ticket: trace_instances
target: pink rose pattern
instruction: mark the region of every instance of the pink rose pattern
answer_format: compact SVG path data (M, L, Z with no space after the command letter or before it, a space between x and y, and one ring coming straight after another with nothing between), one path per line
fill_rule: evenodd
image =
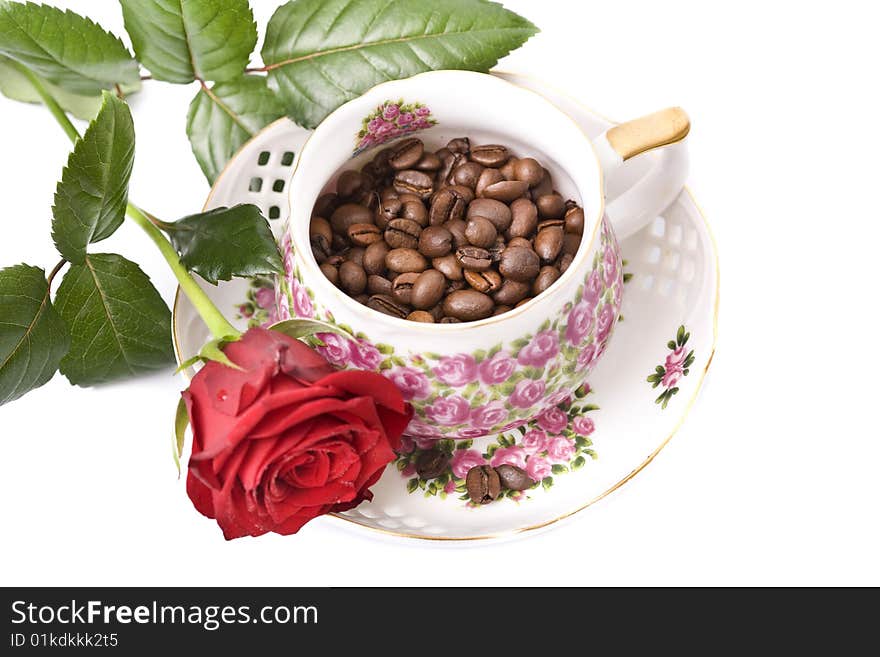
M657 365L654 372L647 377L647 381L655 388L662 385L663 390L654 402L660 404L662 409L666 408L672 397L680 391L678 385L681 379L689 374L695 358L693 350L688 350L687 345L690 335L683 325L678 328L675 338L667 343L668 352L663 365Z
M401 136L425 129L437 124L436 120L432 118L430 108L421 103L405 103L402 99L397 101L387 100L368 116L363 119L361 130L358 132L353 157L369 149Z
M476 438L518 428L539 416L551 436L561 420L553 409L570 401L572 389L581 384L604 350L619 311L623 274L610 226L603 222L600 247L594 258L594 265L575 295L559 316L545 320L535 333L495 345L491 350L451 355L427 354L396 355L391 345L375 344L360 332L346 341L343 336L333 337L320 350L337 366L379 371L394 382L416 409L416 417L407 434L463 439ZM287 232L280 242L286 275L277 279L276 304L259 319L277 321L291 316L311 318L337 324L332 314L315 303L315 294L304 285L293 255ZM398 122L406 114L412 114L413 125L431 115L428 108L386 102L369 120L365 128L373 134L391 121ZM255 296L251 295L249 307L242 306L240 313L260 311ZM668 375L665 383L678 382L675 374ZM260 298L265 305L265 291Z
M572 395L515 430L501 434L481 449L475 449L473 439L454 440L437 438L437 434L430 434L432 427L415 419L408 429L409 437L404 437L396 462L397 469L407 481L406 485L409 492L423 491L426 497L437 496L443 499L454 493L470 506L475 506L468 498L466 486L467 473L471 468L487 464L493 467L510 465L522 468L534 482L532 488L522 492L504 491L502 496L517 502L529 499L529 492L539 487L548 488L553 485L554 477L583 467L589 459L596 459L591 436L595 431L595 423L590 413L598 408L585 400L593 391L585 383ZM454 393L434 402L427 411L431 421L439 425L463 419L468 404ZM479 427L496 424L508 412L503 401L495 400L471 411L469 419L476 436L485 432ZM420 478L414 464L425 450L442 450L449 454L448 466L439 476L428 479Z

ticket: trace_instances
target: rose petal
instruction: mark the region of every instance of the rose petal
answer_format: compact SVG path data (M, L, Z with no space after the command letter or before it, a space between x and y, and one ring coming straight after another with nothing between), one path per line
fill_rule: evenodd
M406 409L400 391L392 382L381 374L359 370L348 370L335 372L316 381L317 385L334 386L355 396L363 396L371 398L378 404L400 413L404 413Z

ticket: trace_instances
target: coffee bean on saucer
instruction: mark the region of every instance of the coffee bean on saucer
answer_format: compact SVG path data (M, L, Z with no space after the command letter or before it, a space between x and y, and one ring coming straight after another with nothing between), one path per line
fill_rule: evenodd
M416 138L409 138L403 140L392 146L390 154L388 158L388 163L393 169L398 171L411 168L417 165L423 156L424 148L422 141Z
M407 320L412 321L423 323L435 323L435 319L433 315L429 312L422 310L417 310L410 313L406 318Z
M494 468L487 465L482 465L471 468L466 475L466 485L468 494L472 502L476 504L486 504L496 499L500 493L501 489L501 483L499 475Z
M351 295L357 295L363 293L366 288L367 281L367 277L363 267L354 262L347 260L340 267L338 272L340 285L344 291Z
M445 298L443 308L445 315L464 321L474 321L490 316L494 308L494 303L491 297L472 289L454 291Z
M381 295L372 295L369 299L366 305L372 309L385 314L403 319L409 314L408 309L404 306L395 302L391 296Z
M435 269L429 269L417 275L417 279L412 285L409 303L418 310L426 310L433 307L440 301L444 294L446 286L446 278L442 273Z
M453 242L453 237L451 232L442 226L429 226L420 232L418 245L418 249L423 255L433 258L443 256L451 251Z
M532 487L535 483L522 468L508 464L503 464L495 468L500 480L502 487L515 491L521 491Z
M534 251L523 247L516 246L509 247L502 252L499 268L500 273L506 278L511 280L523 282L531 281L537 276L540 266L540 262L538 254Z
M424 479L430 479L438 477L445 472L450 460L450 454L440 449L432 449L420 453L416 459L415 464L417 474Z

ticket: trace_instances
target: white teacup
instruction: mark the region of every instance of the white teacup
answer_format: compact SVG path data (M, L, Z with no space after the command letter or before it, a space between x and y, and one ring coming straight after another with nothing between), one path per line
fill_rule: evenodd
M336 110L319 125L296 158L291 186L291 215L282 239L286 276L278 284L279 317L308 317L336 323L350 333L351 338L322 333L322 352L331 362L344 367L380 370L398 385L417 412L406 433L421 437L472 438L512 428L569 398L583 383L605 348L619 315L623 286L622 264L615 233L629 235L655 216L684 183L687 156L681 145L669 149L635 186L606 203L605 177L641 152L681 142L690 127L685 113L675 108L613 128L591 143L575 122L543 97L491 75L459 71L439 71L381 84ZM377 154L375 150L404 135L420 137L430 149L438 149L454 137L468 136L473 144L501 143L519 157L532 156L550 170L557 192L576 201L584 208L585 222L582 244L567 271L546 292L504 314L473 322L454 324L427 324L398 319L375 311L350 298L323 275L309 245L309 226L314 203L321 193L334 190L337 175L344 169L359 168Z

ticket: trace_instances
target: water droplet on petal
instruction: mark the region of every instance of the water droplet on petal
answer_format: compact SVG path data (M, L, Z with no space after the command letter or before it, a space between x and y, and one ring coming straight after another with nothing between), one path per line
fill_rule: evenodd
M226 390L222 389L217 392L216 398L217 397L218 402L225 402L228 398L228 393Z

